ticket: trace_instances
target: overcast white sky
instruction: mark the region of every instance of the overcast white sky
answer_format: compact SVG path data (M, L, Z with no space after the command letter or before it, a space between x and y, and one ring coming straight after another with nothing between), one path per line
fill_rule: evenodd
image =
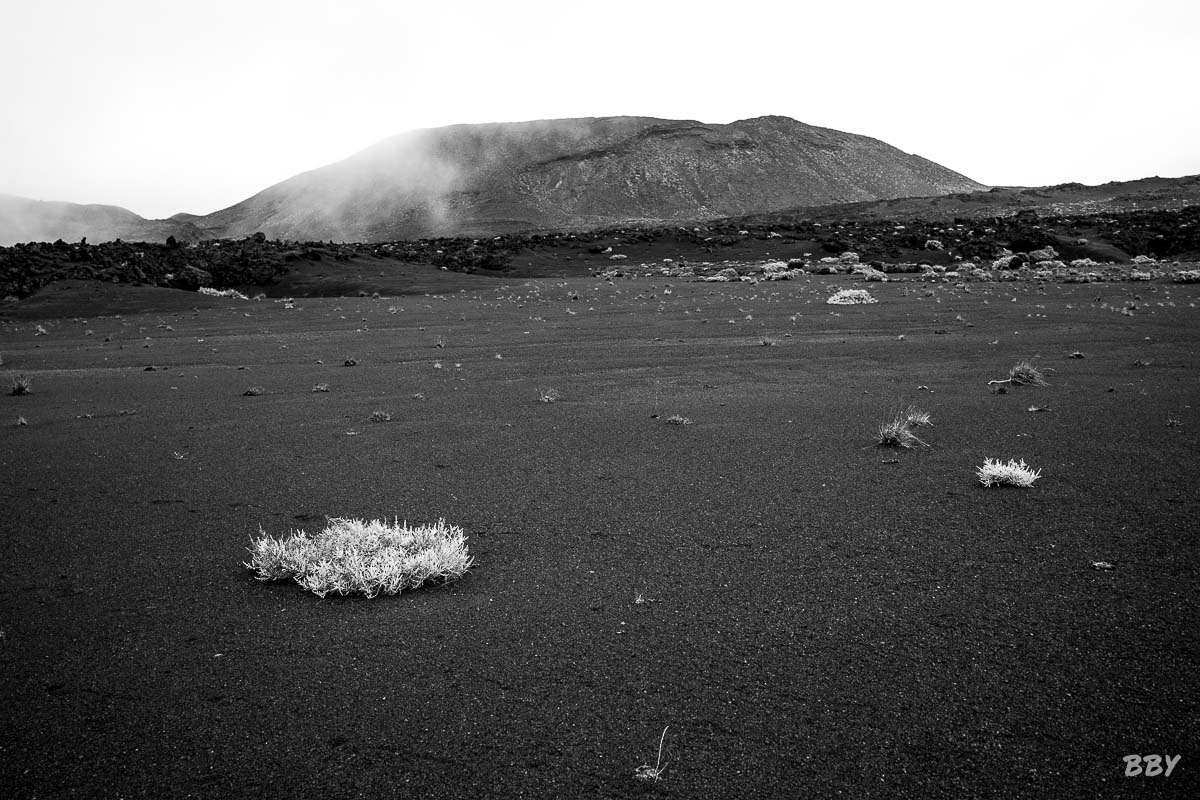
M218 211L292 175L344 158L381 139L406 130L452 124L587 116L640 115L720 123L769 114L874 137L992 185L1038 185L1200 174L1200 1L968 0L661 2L657 0L560 1L210 0L186 4L159 0L3 0L0 4L0 192L48 200L121 205L147 217Z

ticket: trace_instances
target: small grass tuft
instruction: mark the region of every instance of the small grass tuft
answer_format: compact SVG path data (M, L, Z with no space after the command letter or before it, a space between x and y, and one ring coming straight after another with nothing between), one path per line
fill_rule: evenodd
M660 780L667 765L662 763L662 755L665 736L669 726L666 726L660 738L660 743L656 763L653 767L647 764L639 766L635 771L635 777L642 780L652 780L656 782Z
M458 579L466 574L473 562L469 555L463 530L440 519L436 524L409 527L407 523L333 518L322 532L311 538L302 530L286 538L276 539L266 534L251 541L251 561L244 563L262 581L290 579L321 597L331 593L343 595L359 594L371 598L381 594L392 595L427 584L444 583Z
M330 391L329 384L325 383L318 383L313 386L311 391L314 393L324 393Z
M1028 360L1023 360L1010 369L1009 376L1005 379L989 381L988 386L998 386L1003 384L1022 385L1047 386L1047 382L1042 371L1036 367Z
M1018 385L1028 385L1045 386L1049 384L1045 379L1043 372L1036 367L1029 361L1021 361L1010 370L1009 377L1009 381Z
M22 396L32 394L32 379L22 374L14 377L11 382L10 387L10 394L14 396Z
M902 412L893 419L879 425L876 432L876 444L880 446L910 448L917 444L924 446L929 446L913 432L907 411Z
M665 420L666 424L683 426L684 425L689 425L693 424L691 419L681 415L672 415Z
M549 388L538 388L536 389L539 401L543 403L553 403L560 399L560 394L556 389L547 387Z
M252 386L243 392L243 396L258 396L262 395L265 391L263 387L256 386Z
M376 410L370 415L369 420L374 423L379 423L390 422L392 418L389 412L381 410Z
M1040 470L1035 470L1025 464L1023 460L1019 462L1012 458L1006 463L990 459L985 459L985 464L977 469L977 475L982 485L986 487L992 487L1006 485L1029 488L1041 475Z

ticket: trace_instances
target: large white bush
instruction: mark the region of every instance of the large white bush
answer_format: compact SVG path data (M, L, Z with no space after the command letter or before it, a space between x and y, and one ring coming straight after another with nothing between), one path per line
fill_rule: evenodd
M472 564L463 530L440 519L436 524L411 527L406 523L330 518L326 529L311 538L302 530L280 540L264 534L250 546L251 560L245 564L262 580L293 579L302 587L322 597L331 592L342 595L361 594L369 598L382 594L391 595L429 583L441 583L461 578Z

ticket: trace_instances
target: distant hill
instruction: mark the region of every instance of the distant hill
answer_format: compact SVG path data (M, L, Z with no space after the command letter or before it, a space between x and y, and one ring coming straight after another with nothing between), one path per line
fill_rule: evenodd
M1151 211L1178 210L1200 204L1200 175L1173 178L1151 177L1131 181L1111 182L1094 186L1072 183L1043 187L996 187L984 192L954 193L933 197L914 197L789 209L737 216L745 224L768 224L801 220L904 220L949 221L957 218L974 219L1011 216L1023 212L1034 212L1044 217Z
M261 231L274 238L356 241L381 241L446 235L487 235L526 230L579 228L638 222L694 221L791 207L970 191L986 188L940 165L867 137L810 126L785 117L764 117L720 125L637 117L606 117L479 125L461 125L415 131L387 139L343 161L285 180L234 206L200 218L185 217L213 237L238 237Z
M178 241L193 241L204 237L193 224L168 220L148 220L124 208L106 205L83 205L64 202L40 201L0 194L0 246L8 246L20 242L65 240L75 242L85 237L94 242L111 241L117 239L129 241L164 241L173 234Z

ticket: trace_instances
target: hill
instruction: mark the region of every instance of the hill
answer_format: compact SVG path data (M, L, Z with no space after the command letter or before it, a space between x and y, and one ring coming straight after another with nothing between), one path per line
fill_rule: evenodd
M62 239L66 241L78 241L83 238L98 242L115 240L164 242L170 235L181 241L193 241L204 237L195 226L185 221L167 220L148 220L127 209L109 205L89 205L50 201L40 201L0 194L0 246L7 246L20 242L51 241Z

